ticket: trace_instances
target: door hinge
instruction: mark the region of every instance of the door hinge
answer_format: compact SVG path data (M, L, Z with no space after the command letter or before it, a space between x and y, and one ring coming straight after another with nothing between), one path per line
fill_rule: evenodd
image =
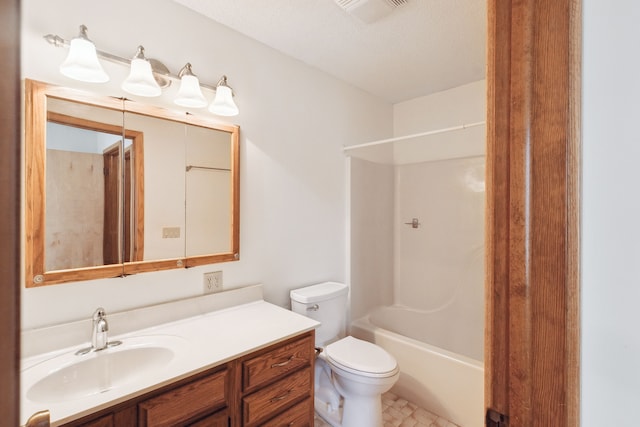
M488 409L486 414L485 425L487 427L509 427L509 417L506 415L492 409Z

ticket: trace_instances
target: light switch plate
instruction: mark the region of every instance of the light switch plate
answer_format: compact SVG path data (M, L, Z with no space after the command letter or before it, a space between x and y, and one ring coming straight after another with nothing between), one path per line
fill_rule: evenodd
M162 238L179 238L180 236L180 227L163 227L162 230Z

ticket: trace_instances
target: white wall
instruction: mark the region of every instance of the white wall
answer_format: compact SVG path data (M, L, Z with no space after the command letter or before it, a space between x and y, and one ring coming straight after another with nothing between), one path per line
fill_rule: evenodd
M640 113L640 55L637 50L640 37L640 3L635 0L615 0L611 1L585 0L583 8L583 118L582 247L581 355L582 425L586 427L607 425L626 426L638 425L638 404L640 400L640 334L637 329L640 324L640 225L640 193L637 186L640 181L640 135L638 128Z
M481 123L486 120L486 80L480 80L471 83L400 103L394 105L394 136L398 137ZM421 161L428 161L476 156L483 156L485 152L485 145L486 125L470 127L462 130L451 131L410 140L396 145L394 149L395 162L399 164L416 162L419 157Z
M27 0L22 2L23 23L22 45L23 53L22 68L24 76L56 84L86 88L110 95L123 96L118 84L127 72L121 66L104 64L113 81L103 85L76 84L60 75L57 70L67 51L48 45L41 37L51 32L68 39L76 35L80 24L88 25L89 36L100 49L123 56L132 56L138 44L144 45L147 56L161 59L175 74L188 60L203 82L214 84L223 73L227 75L241 113L231 121L241 126L241 188L240 261L211 266L136 275L121 279L109 279L25 289L22 296L22 327L27 328L87 317L101 304L109 312L200 294L202 290L202 272L223 269L226 288L263 282L267 300L283 306L288 306L288 289L324 280L345 280L346 240L345 206L346 186L345 161L341 146L387 137L392 134L392 106L348 85L198 15L168 0L90 2L82 0Z
M399 103L394 105L394 136L398 137L427 131L482 121L486 119L486 79L474 82L425 96Z

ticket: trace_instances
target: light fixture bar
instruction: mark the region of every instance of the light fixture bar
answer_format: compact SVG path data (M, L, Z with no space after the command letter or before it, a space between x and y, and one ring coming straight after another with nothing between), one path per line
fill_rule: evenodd
M148 59L152 66L152 70L157 81L161 88L167 88L171 83L170 79L176 81L180 81L181 77L170 72L166 66L161 62L153 58L148 58ZM124 58L95 48L98 57L111 62L129 67L131 63L131 59ZM62 47L69 48L71 42L57 35L49 34L42 37L48 42L48 43L56 47ZM200 82L200 86L209 90L216 91L216 86Z

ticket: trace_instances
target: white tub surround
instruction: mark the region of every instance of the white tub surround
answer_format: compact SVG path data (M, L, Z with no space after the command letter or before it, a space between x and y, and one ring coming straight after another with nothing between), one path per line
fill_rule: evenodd
M355 337L375 343L395 357L400 368L400 377L392 391L423 408L453 422L462 427L479 427L483 425L484 401L484 370L483 363L468 357L448 351L384 329L382 325L372 324L368 315L353 322L351 326L351 334Z
M461 316L456 316L456 307L446 307L445 309L432 311L417 310L411 307L396 305L375 308L368 316L369 321L376 326L414 340L434 346L455 354L481 362L484 360L483 345L484 333L482 317L478 318L475 324L469 322L469 319Z
M49 409L51 416L51 426L58 425L125 401L181 379L217 366L280 341L314 329L320 324L315 321L259 299L260 287L236 290L240 293L216 294L110 315L107 307L107 318L113 331L130 329L120 322L143 322L151 316L157 321L156 325L137 330L108 336L110 340L125 340L137 337L170 336L179 338L181 348L175 350L178 357L163 369L151 370L141 378L108 391L80 399L51 404L31 402L26 396L28 389L35 381L23 381L21 394L21 425L25 423L27 418L39 410ZM67 344L76 333L78 322L72 324L25 332L25 347L32 349L38 347L32 343L35 338L44 336L54 330ZM33 354L22 360L23 379L25 370L51 358L86 347L89 342L85 339L72 345L42 354ZM233 306L210 308L222 303L214 303L216 295L218 300L237 304ZM87 329L87 337L91 334L91 322L82 322ZM170 317L169 323L160 323L164 313ZM188 313L188 317L176 319L177 313Z

